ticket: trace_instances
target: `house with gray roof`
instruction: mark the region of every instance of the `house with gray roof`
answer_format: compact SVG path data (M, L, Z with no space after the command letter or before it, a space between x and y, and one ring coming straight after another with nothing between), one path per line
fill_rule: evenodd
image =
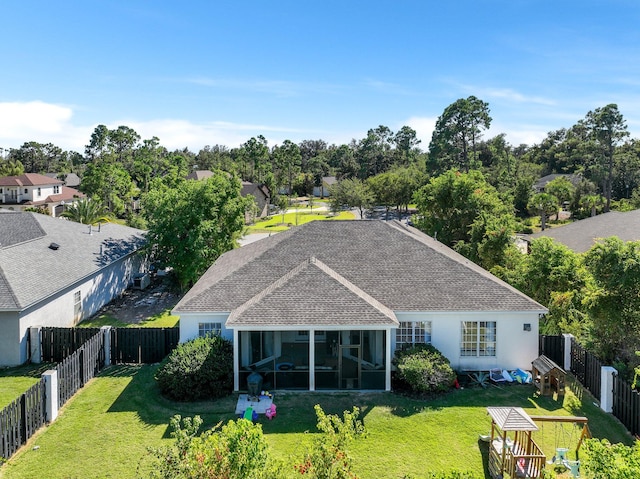
M144 243L143 231L116 224L104 224L99 227L86 225L35 213L0 210L0 366L18 365L28 360L29 356L27 336L29 327L38 326L70 327L91 316L115 297L121 294L133 281L133 276L145 269L145 260L138 252Z
M324 198L331 196L329 191L330 187L338 182L337 178L333 176L322 177L321 184L318 186L314 186L312 194L316 197Z
M542 237L549 237L566 246L577 253L582 253L587 251L599 241L607 237L616 236L624 241L640 241L640 209L624 212L612 211L580 220L564 225L547 229L543 231L525 236L525 240L530 242L534 239Z
M391 390L391 360L395 349L428 342L442 351L457 370L488 370L495 367L528 369L538 354L538 320L547 309L444 245L414 228L396 222L362 221L311 222L223 254L174 308L173 313L180 316L180 340L185 341L205 334L220 334L234 343L234 386L236 390L245 389L248 375L254 370L262 373L264 389L294 388L316 390L362 389Z

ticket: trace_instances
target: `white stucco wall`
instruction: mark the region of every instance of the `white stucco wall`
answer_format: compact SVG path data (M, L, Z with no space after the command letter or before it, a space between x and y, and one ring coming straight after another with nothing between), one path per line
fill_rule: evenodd
M453 368L457 370L488 370L492 368L514 369L519 368L527 370L531 370L531 363L538 355L539 313L508 313L504 312L494 313L462 312L421 313L407 312L396 312L396 317L400 322L409 321L431 321L432 333L432 344L442 352L450 361ZM496 321L496 356L482 357L461 356L460 352L461 340L461 321ZM531 331L524 331L524 324L531 324ZM393 347L395 351L395 335Z
M0 366L13 366L19 364L21 341L19 322L19 316L18 312L0 312Z
M28 328L35 326L58 327L72 327L80 321L88 318L95 314L100 308L122 293L132 282L134 274L140 272L145 266L143 257L136 254L122 258L95 274L22 311L18 317L17 313L11 320L0 317L2 321L0 328L0 365L14 365L23 364L28 359L27 348ZM74 295L76 291L81 291L82 309L80 318L77 322L74 317ZM10 331L12 336L11 345L4 348L4 330ZM3 323L14 323L10 327Z
M233 341L233 330L225 328L225 323L230 313L181 313L179 322L180 334L180 342L184 342L199 336L199 323L221 323L222 329L221 336L230 341Z

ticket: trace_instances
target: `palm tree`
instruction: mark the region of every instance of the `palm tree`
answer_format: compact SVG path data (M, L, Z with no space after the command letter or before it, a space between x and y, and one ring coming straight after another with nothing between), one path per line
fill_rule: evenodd
M70 219L69 220L83 224L93 225L97 223L109 222L110 218L106 214L103 206L100 201L87 198L82 198L67 208L60 216Z
M534 214L539 214L541 218L541 229L544 231L546 227L546 220L548 216L558 211L558 200L555 196L548 193L539 193L530 198L528 205L528 210Z

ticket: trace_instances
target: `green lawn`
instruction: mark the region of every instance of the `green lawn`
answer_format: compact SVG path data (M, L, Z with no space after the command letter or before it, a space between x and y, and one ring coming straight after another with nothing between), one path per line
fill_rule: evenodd
M158 314L152 316L139 323L130 323L119 320L114 316L108 313L102 314L81 322L76 326L79 327L90 328L106 326L110 326L122 328L127 327L152 327L156 328L165 327L174 327L178 326L179 320L179 316L175 316L171 315L171 309L169 308Z
M530 414L587 415L593 435L628 444L632 441L620 424L594 406L592 397L570 384L579 394L568 393L563 403L547 398L536 397L532 386L511 386L456 390L435 400L416 400L390 393L277 393L275 397L279 415L272 421L260 419L271 450L276 457L299 459L315 432L314 404L319 403L329 413L339 413L355 405L360 406L368 437L355 443L351 449L357 474L364 479L397 479L406 474L420 479L428 471L457 469L481 472L484 468L483 443L479 443L477 435L489 432L490 422L486 412L486 406L523 406ZM12 459L0 469L0 477L7 479L42 477L53 478L136 478L136 470L141 463L144 472L146 447L169 443L168 419L175 414L186 416L201 415L207 426L234 418L236 394L221 400L191 404L175 403L161 398L152 378L157 366L119 366L110 368L93 380L64 407L58 420L42 431ZM537 439L542 441L544 449L552 454L559 436L551 425Z
M0 410L15 400L30 387L40 379L43 372L51 368L51 364L32 364L11 368L0 368Z
M283 219L283 214L277 214L264 221L257 222L247 228L248 233L253 233L276 232L287 230L292 226L300 225L311 221L322 220L342 220L355 219L353 213L347 211L334 215L326 211L314 211L312 214L308 209L300 208L299 212L290 212L285 214Z

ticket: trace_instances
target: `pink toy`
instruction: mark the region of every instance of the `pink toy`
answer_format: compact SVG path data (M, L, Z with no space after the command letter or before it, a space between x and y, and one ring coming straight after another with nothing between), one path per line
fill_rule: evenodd
M265 413L266 417L270 420L274 417L276 416L276 405L272 403L266 410Z

